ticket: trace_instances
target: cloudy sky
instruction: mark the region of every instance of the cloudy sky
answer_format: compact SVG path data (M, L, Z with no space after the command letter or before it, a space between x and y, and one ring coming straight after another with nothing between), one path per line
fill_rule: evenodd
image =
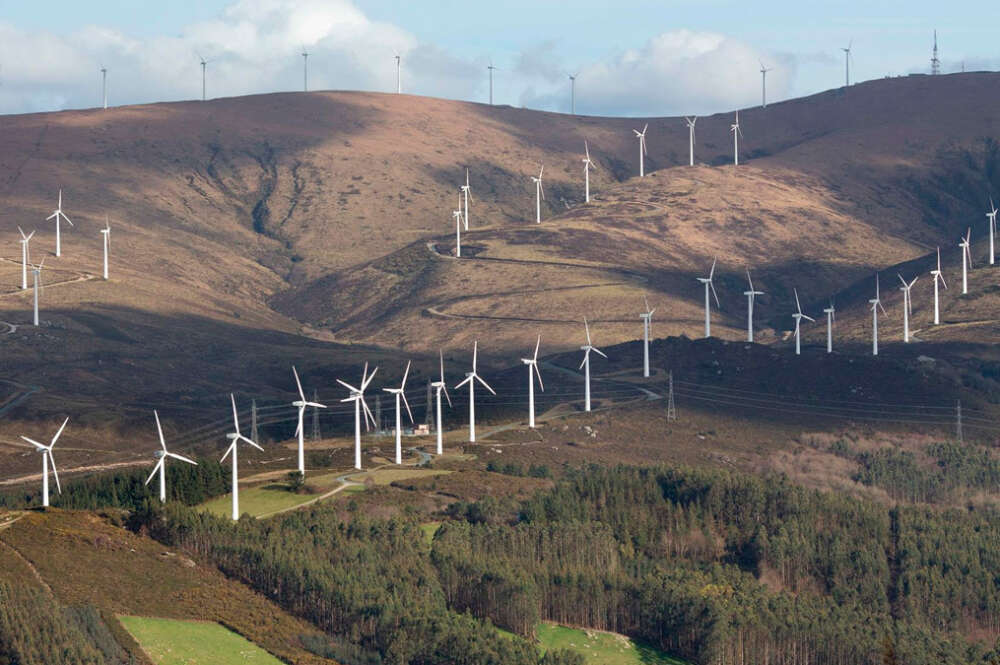
M664 115L716 112L760 102L760 61L773 70L767 76L769 101L798 96L844 84L844 47L853 44L852 81L928 71L933 29L937 28L944 71L1000 68L995 24L974 17L992 15L991 3L970 2L948 5L926 1L755 2L720 0L495 0L173 0L164 3L129 0L0 0L0 114L94 107L101 102L101 66L107 67L110 105L199 98L202 92L199 54L208 60L208 97L302 89L304 47L309 53L309 89L395 90L395 53L401 55L403 92L476 101L488 100L488 63L495 63L495 103L558 111L569 111L569 74L576 74L576 112L605 115Z

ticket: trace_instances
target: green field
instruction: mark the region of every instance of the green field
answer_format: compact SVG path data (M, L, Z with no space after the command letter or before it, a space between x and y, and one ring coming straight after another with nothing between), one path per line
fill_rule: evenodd
M290 492L282 485L269 484L264 486L249 488L240 488L239 496L241 513L248 513L256 517L287 508L291 508L316 498L320 495L304 494L298 494ZM215 498L200 505L200 509L222 517L230 517L232 508L232 501L230 493Z
M420 528L423 533L425 540L428 544L431 544L437 531L441 525L441 521L430 522L421 524Z
M536 634L541 648L543 652L549 649L568 649L582 654L589 665L686 665L684 661L675 659L647 646L639 644L627 637L611 633L575 629L549 623L539 623L536 627Z
M119 620L128 632L133 636L156 665L200 665L204 664L221 665L281 665L281 661L237 634L216 623L130 616L120 616Z

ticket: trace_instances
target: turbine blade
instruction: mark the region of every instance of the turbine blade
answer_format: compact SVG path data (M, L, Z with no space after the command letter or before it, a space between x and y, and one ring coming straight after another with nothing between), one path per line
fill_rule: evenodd
M443 357L443 350L439 349L440 371L440 379L443 384L444 380Z
M297 370L293 364L293 372L300 397L303 402L306 401L303 390Z
M230 446L227 449L223 456L220 460L220 463L225 461L226 457L228 457L236 445L236 441L234 440Z
M607 357L605 353L598 349L599 348L594 347L592 350L599 355L607 359Z
M711 290L717 304L717 308L721 310L721 304L718 297L713 283L710 280L709 285Z
M797 293L797 289L792 288L795 295L795 299L798 313L802 314L799 297L798 297Z
M361 402L362 408L363 413L364 411L366 431L369 431L371 427L377 427L378 426L375 419L365 401L363 398L359 398Z
M243 441L248 444L258 449L259 450L263 451L263 448L255 442L247 437L239 434L238 439Z
M472 380L473 374L470 374L468 377L459 383L454 386L455 390L460 388Z
M156 422L159 439L162 448L165 453L167 450L165 443L165 441L157 411L154 408L154 417Z
M233 412L234 421L235 433L239 435L240 431L238 421L237 408L236 408L234 395L231 392L232 414Z
M442 382L442 389L446 398L447 401L450 408L452 407L452 402L449 395L447 388L443 381Z
M376 366L368 377L363 383L361 389L362 393L366 389L371 382L378 370L378 367Z
M534 374L538 381L540 389L544 392L544 387L540 372L537 366L537 363L533 363L532 368Z
M338 383L352 392L361 392L356 388L354 387L340 379L336 379L337 383Z
M52 449L68 423L68 417L67 417L51 441L50 445L47 447L51 450Z
M580 365L578 369L582 370L583 368L587 363L589 358L590 349L589 345L585 352L584 358Z
M20 438L32 444L39 450L47 450L47 447L32 439L22 435Z
M51 448L47 454L48 463L51 467L56 483L58 493L61 494L61 487L57 470Z
M474 375L475 379L479 381L482 385L494 395L496 395L496 393L492 387L484 380L483 380L478 374Z
M166 455L170 457L193 465L197 465L197 462L189 458L175 453L167 452Z
M157 473L160 467L164 462L164 458L160 458L145 482L144 485L148 486L148 485L153 479Z
M414 421L411 410L406 397L405 393L400 393L404 405L406 409L409 419L413 425Z
M411 365L411 361L408 361L400 387L401 391L405 386L406 382Z
M540 336L539 334L536 343L536 345L533 357L533 360L537 362L537 360L540 344Z
M474 374L477 368L478 344L477 339L474 343L474 353L472 367Z
M716 257L714 258L713 259L713 263L710 271L709 280L711 280L714 276L714 271L716 267L717 261L717 257Z

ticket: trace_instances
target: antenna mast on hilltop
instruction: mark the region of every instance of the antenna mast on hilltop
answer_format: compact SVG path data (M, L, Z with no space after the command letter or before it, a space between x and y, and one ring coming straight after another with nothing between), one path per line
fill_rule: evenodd
M938 75L940 72L940 61L938 55L938 51L936 35L936 30L934 30L934 40L932 56L931 63L931 75Z

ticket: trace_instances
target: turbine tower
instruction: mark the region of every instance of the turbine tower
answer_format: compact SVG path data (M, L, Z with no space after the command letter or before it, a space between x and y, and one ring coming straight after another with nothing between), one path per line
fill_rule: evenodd
M575 115L575 81L578 74L573 75L568 75L571 85L571 115Z
M256 442L241 434L238 421L238 417L234 397L231 392L231 399L234 422L234 432L226 433L226 438L231 442L220 462L225 461L226 457L231 455L232 475L232 521L238 521L240 515L239 510L238 465L238 460L237 455L238 444L241 440L262 451L264 451Z
M110 230L109 220L106 215L106 228L99 230L102 235L103 251L103 280L109 280L109 258Z
M493 72L497 69L493 64L491 59L489 66L487 68L489 71L489 105L493 106L493 80L494 76Z
M336 381L350 391L350 396L340 401L347 402L353 401L355 405L355 468L359 470L362 468L361 453L361 422L364 417L365 430L369 430L369 421L373 426L376 422L364 400L364 392L377 371L377 366L369 376L368 369L367 361L364 365L362 380L357 388L339 379ZM382 427L380 422L377 427Z
M535 410L534 387L534 380L536 377L540 388L544 393L544 386L538 368L537 362L540 343L540 336L539 334L536 344L535 350L532 358L521 358L522 362L528 366L529 402L529 428L535 428Z
M876 274L876 293L874 299L870 299L869 302L872 306L873 324L873 343L872 356L878 356L878 309L882 309L885 314L885 310L880 301L879 288L879 277L877 272Z
M850 70L849 68L851 55L851 51L853 40L849 40L849 46L845 48L842 47L841 49L845 54L845 87L849 87L850 83Z
M584 358L579 369L585 370L585 411L590 412L591 408L590 366L590 355L591 351L595 352L605 358L608 357L601 351L592 345L589 329L589 325L585 317L584 319L587 344L579 348L584 351Z
M29 234L25 235L25 234L19 225L18 229L22 239L20 240L22 252L22 290L26 290L28 288L27 283L27 268L30 258L29 243L35 232L34 230Z
M108 106L107 87L107 68L102 65L100 70L102 74L102 91L103 109L106 110Z
M646 310L639 315L643 323L643 376L648 378L650 375L650 363L649 342L651 334L651 324L652 316L656 308L650 308L646 296L644 294L643 299Z
M947 286L941 269L940 246L937 249L937 268L929 273L933 276L934 296L934 325L940 325L939 306L939 282L947 290Z
M440 379L430 385L436 390L436 409L437 429L436 433L437 455L443 455L443 435L441 397L443 391L450 408L452 404L448 394L445 379L443 365L443 351L439 351L440 365Z
M395 462L398 466L402 464L401 429L401 401L406 408L411 424L414 422L408 402L405 395L405 386L411 363L408 361L401 384L399 388L383 388L383 391L393 394L395 397L396 416L395 421Z
M396 93L401 95L401 56L397 53L394 57L396 64Z
M703 284L705 288L705 338L711 337L711 322L709 290L715 298L718 307L721 307L713 283L713 279L717 258L714 258L712 266L708 278L697 278L697 280Z
M457 389L468 383L469 387L469 441L475 444L475 399L474 394L475 382L478 381L488 390L493 394L496 395L495 391L478 375L477 370L478 340L474 342L474 352L471 373L466 373L466 378L454 387Z
M165 442L157 411L154 409L154 415L157 427L161 449L154 452L154 457L157 462L145 483L146 487L159 472L159 496L161 503L166 503L166 491L165 464L168 457L176 459L192 465L197 465L197 462L183 456L168 451Z
M544 168L543 164L538 177L530 177L536 186L536 223L540 224L540 202L545 199L544 191L542 183L542 176Z
M995 265L994 239L996 230L996 218L998 211L993 202L992 197L990 197L990 212L986 213L988 220L989 244L989 265Z
M768 72L773 70L773 68L766 68L761 60L760 62L759 60L761 68L760 71L762 75L762 108L766 108L767 104L766 99L766 75Z
M455 219L456 229L456 258L461 258L461 240L462 218L463 217L461 209L453 210L453 218Z
M750 276L749 269L747 269L747 275L749 287L748 291L744 292L748 299L748 315L747 340L750 344L754 342L753 312L756 295L764 295L764 292L755 290Z
M904 294L903 312L904 316L904 334L903 339L904 343L909 343L911 336L910 331L909 318L912 312L912 297L910 292L912 287L918 279L916 275L911 282L907 283L905 279L898 275L903 285L900 289Z
M639 142L639 155L640 177L644 177L644 157L647 153L646 139L645 137L648 126L648 122L640 133L638 130L632 129Z
M823 311L826 315L827 319L827 352L828 354L832 353L833 347L833 340L832 331L833 323L835 320L835 308L832 299L829 307L824 309Z
M44 263L44 257L42 262L37 265L32 265L33 279L33 324L35 327L39 326L39 296L41 285L41 280L40 276L42 267Z
M292 406L297 407L297 426L296 433L298 445L297 454L298 470L301 475L305 476L304 447L304 416L307 407L322 408L327 408L326 405L313 401L306 400L300 379L294 364L292 367L297 389L299 394L299 399L292 402Z
M795 339L795 355L801 355L800 334L800 326L802 318L814 322L814 319L802 313L800 302L797 294L797 290L793 289L795 296L797 311L796 313L792 315L795 320L795 329L794 333Z
M59 191L57 208L45 221L55 219L56 231L56 257L61 257L61 236L60 219L64 219L70 226L74 226L70 219L62 212L62 194L61 189Z
M971 227L967 232L966 236L962 239L959 245L962 251L962 295L968 294L968 270L972 268L972 263L970 247L970 243Z
M697 116L693 116L691 117L685 117L689 130L689 166L694 166L694 151L695 131L695 127Z
M303 45L303 50L301 54L303 58L303 91L306 92L308 91L308 56L310 55Z
M590 200L589 169L596 168L595 164L592 160L589 153L589 147L587 142L585 139L585 157L582 161L584 165L585 183L585 202L589 204Z
M464 226L464 230L469 231L469 200L472 198L471 193L471 188L469 178L469 170L467 167L466 172L466 179L465 184L461 186L461 190L464 196L464 216L463 220Z
M68 422L68 416L53 438L48 446L46 446L32 439L22 435L21 438L35 446L37 452L41 453L42 457L43 507L49 507L49 484L48 475L50 466L56 482L57 492L61 494L61 488L56 468L52 454L53 448Z
M206 94L207 64L212 60L207 60L199 54L197 54L199 59L202 71L202 101L206 101Z
M736 111L735 123L731 125L731 132L733 133L734 143L734 165L738 166L739 162L738 157L738 139L743 136L740 128L738 111Z

